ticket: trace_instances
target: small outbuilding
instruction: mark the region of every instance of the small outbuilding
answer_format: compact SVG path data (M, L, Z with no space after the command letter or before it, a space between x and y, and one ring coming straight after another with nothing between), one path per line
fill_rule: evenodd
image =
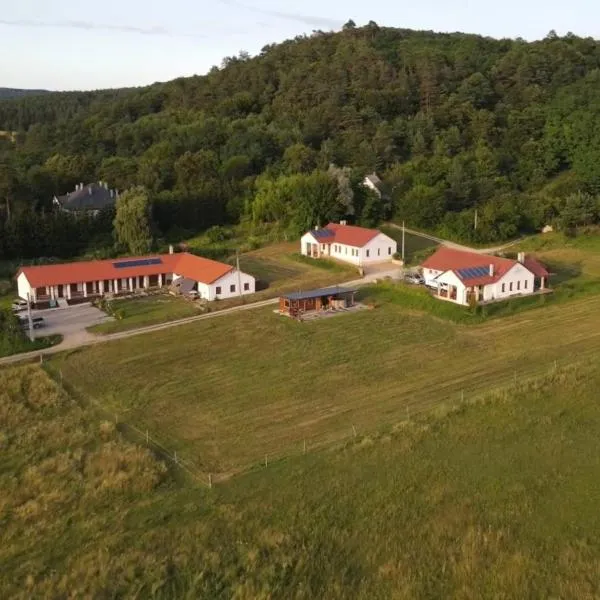
M291 293L280 297L279 304L279 313L297 318L306 313L330 310L342 310L355 306L355 299L356 289L350 289L337 286L335 287L325 288L302 292Z

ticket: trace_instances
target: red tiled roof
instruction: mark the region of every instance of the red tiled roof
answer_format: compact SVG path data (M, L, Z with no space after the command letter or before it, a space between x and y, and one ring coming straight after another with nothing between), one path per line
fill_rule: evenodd
M488 274L461 278L470 285L484 285L494 283L503 277L517 262L515 260L484 254L459 250L443 246L423 262L422 267L428 269L444 272L480 267L489 269L490 265L493 265L493 276ZM535 259L526 257L523 265L537 277L548 276L546 269Z
M209 284L219 279L232 270L232 266L187 253L180 253L138 257L130 257L117 259L77 262L40 266L22 267L17 275L24 273L30 285L35 287L125 278L129 277L146 276L168 273L175 273L203 283ZM114 267L115 263L142 260L151 258L160 260L160 264L140 265L122 268Z
M324 229L319 231L315 237L320 241L325 241L329 243L335 242L354 247L363 247L382 232L377 230L364 228L356 226L345 225L334 223L330 223ZM331 232L331 235L324 234L323 231Z
M537 277L542 278L540 277L549 278L549 273L545 267L535 258L526 256L523 263L526 268L530 271Z

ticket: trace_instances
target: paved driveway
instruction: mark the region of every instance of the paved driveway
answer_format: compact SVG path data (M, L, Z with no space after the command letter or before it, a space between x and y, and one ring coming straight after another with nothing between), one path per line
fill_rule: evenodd
M44 318L44 327L34 330L34 336L39 337L60 334L64 337L61 349L78 345L95 337L94 335L87 332L86 328L112 319L103 312L89 304L84 304L63 308L32 311L32 316L40 316ZM21 313L24 317L27 313Z

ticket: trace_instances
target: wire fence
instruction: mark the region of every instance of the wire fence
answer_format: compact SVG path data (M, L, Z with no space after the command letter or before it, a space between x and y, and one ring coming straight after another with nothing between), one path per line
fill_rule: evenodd
M327 436L304 438L287 447L264 453L264 458L257 458L246 464L238 466L233 473L213 473L169 447L153 433L128 422L116 413L92 398L81 396L63 377L62 371L40 358L40 362L47 373L63 390L83 407L91 407L101 419L114 423L117 430L129 441L145 446L157 456L194 481L210 488L235 476L259 468L266 468L271 464L333 447L359 442L369 436L375 436L385 430L438 412L442 414L458 407L496 397L502 394L522 392L553 375L559 375L585 364L592 364L596 353L592 350L580 353L577 361L559 364L558 360L552 360L543 367L539 366L517 370L512 374L495 380L493 387L482 385L468 385L459 389L441 389L438 398L431 397L404 402L406 412L403 418L394 418L387 421L373 419L368 428L361 429L359 425L352 424Z

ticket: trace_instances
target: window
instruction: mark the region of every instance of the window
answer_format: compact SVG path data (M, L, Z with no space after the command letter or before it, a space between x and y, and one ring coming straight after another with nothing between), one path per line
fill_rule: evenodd
M521 282L519 280L517 283L517 290L519 291L521 286Z
M347 256L348 252L348 247L345 247L345 253Z
M222 293L222 289L221 286L217 286L216 289L216 294L219 295Z
M249 291L250 288L249 283L244 283L244 291Z
M388 247L388 255L391 255L392 253L392 248L390 247Z
M505 293L506 289L506 285L504 282L502 285L502 293Z
M366 250L366 257L369 258L370 254L370 250Z
M231 293L235 293L236 289L236 288L235 284L231 284L233 285L230 285L230 291Z
M524 282L524 289L528 289L528 282L526 279Z
M512 292L513 290L513 282L510 282L509 287L509 291Z
M381 250L382 249L378 248L378 256L380 256L381 252Z

